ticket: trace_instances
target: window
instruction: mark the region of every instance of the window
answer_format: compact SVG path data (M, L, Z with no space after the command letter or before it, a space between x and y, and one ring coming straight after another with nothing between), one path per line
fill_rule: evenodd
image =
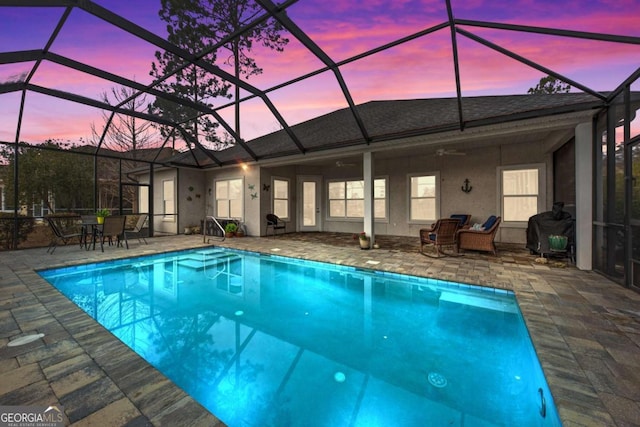
M272 182L273 194L273 213L280 218L285 220L289 220L289 181L282 179L276 179L274 178Z
M230 180L224 180L216 181L215 186L216 216L220 218L233 218L243 220L243 179L232 179Z
M175 221L174 187L174 180L163 180L163 216L164 214L163 220L171 221Z
M374 179L374 218L379 219L387 219L386 187L386 179Z
M364 180L353 180L351 181L334 181L328 183L329 213L329 218L364 218ZM374 179L374 216L377 220L386 218L386 178Z
M418 222L427 221L433 221L437 219L438 206L437 203L437 175L422 175L420 176L410 176L410 216L409 220Z
M543 204L542 190L544 187L542 180L544 176L544 165L521 168L500 168L501 198L501 215L504 222L521 222L528 221L529 217L536 214L540 211Z

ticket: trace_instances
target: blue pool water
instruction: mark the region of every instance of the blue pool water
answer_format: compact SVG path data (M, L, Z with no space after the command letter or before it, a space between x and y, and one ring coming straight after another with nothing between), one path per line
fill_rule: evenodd
M506 291L239 251L208 248L41 271L40 275L229 426L557 426L561 424L514 295Z

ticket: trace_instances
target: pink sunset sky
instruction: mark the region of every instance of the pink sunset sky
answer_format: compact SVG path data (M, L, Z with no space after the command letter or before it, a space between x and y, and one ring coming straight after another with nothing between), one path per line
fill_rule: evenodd
M377 0L357 1L335 0L301 0L287 9L287 14L333 61L338 62L447 21L446 3L442 0ZM456 96L450 29L446 28L340 67L340 71L356 105L373 100L449 97ZM563 75L596 91L611 91L640 67L640 45L595 41L465 26L460 26L465 30ZM486 21L636 37L640 37L640 0L603 1L451 0L455 19ZM149 74L156 47L76 7L51 47L52 52L144 84L152 83ZM513 60L470 39L457 34L462 96L525 94L546 74ZM91 125L102 128L101 110L33 92L27 92L19 140L37 144L51 138L76 142L91 139ZM333 72L326 72L267 94L289 126L348 106ZM64 7L0 7L0 53L38 49L43 49L64 11ZM321 68L325 65L291 35L286 33L291 42L280 55L259 47L252 55L265 72L247 81L256 88L265 90ZM117 84L46 61L38 69L30 83L97 99ZM165 37L164 23L158 18L159 0L96 0L98 4L161 37ZM241 104L241 136L250 139L278 130L280 126L260 99L252 99ZM21 92L0 93L0 141L12 142L16 138ZM14 64L0 64L0 84L15 81L34 67L33 61ZM220 50L216 64L230 73L230 68L222 62L230 53ZM230 125L234 125L232 107L219 111ZM229 101L220 99L214 106L226 105Z

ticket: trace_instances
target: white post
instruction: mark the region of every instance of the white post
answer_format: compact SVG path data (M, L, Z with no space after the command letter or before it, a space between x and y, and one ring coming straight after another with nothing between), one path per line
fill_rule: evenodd
M373 186L374 176L373 153L369 152L365 152L363 155L363 168L364 190L364 232L370 237L369 244L370 249L375 239L374 230L374 203Z
M592 248L593 234L592 230L593 218L593 175L592 164L593 142L592 123L583 123L576 126L575 133L575 158L576 192L576 264L577 268L581 270L592 270Z

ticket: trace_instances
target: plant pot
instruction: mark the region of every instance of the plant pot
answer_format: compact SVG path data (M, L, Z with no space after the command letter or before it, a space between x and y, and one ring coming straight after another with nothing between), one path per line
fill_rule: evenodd
M367 239L360 238L359 241L361 250L362 249L369 249L370 247L370 241L367 237Z
M230 238L235 236L235 233L233 232L225 232L225 237Z
M553 251L565 251L568 243L568 239L567 236L561 235L550 235L548 238L549 244L549 248Z
M245 235L244 231L237 231L235 234L236 237L244 237Z
M98 216L97 218L96 216L97 222L97 224L104 224L105 218L105 217Z

